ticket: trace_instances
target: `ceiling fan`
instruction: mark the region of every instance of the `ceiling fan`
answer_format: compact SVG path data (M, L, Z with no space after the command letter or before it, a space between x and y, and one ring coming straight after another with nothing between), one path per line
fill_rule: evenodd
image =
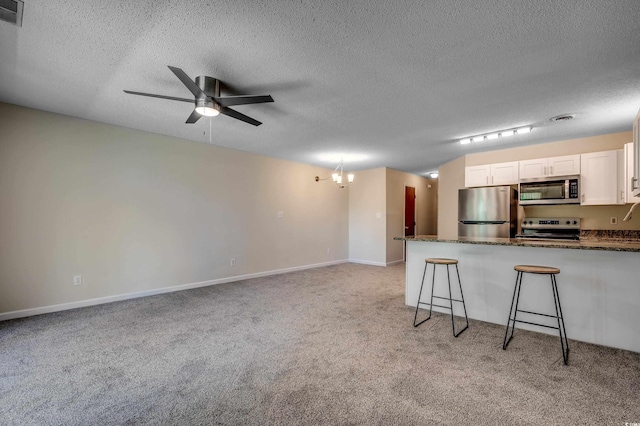
M176 67L167 66L174 73L193 95L195 99L189 99L124 90L125 93L130 94L172 100L191 103L195 103L195 109L187 119L185 123L190 124L197 122L201 116L215 116L219 114L223 114L256 126L258 126L263 123L230 108L229 106L270 102L274 102L273 98L269 95L256 95L220 96L220 81L214 78L207 76L200 76L196 77L195 82L181 69Z

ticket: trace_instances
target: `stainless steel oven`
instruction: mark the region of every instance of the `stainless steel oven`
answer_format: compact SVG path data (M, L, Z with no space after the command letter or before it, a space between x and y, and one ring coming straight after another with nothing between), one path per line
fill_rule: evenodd
M579 176L575 176L568 176L548 178L528 179L521 180L519 184L519 205L525 205L558 204L580 204L579 191Z
M578 241L580 238L580 218L565 218L524 218L521 224L521 233L516 235L516 238L524 239L547 240L561 240Z

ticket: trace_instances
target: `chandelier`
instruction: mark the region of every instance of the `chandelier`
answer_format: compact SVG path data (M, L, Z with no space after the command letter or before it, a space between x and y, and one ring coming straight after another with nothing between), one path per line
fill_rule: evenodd
M332 180L338 187L343 188L353 183L354 179L354 173L347 173L345 182L344 175L343 164L343 160L341 159L338 165L335 169L333 173L329 176L325 178L320 178L319 176L315 176L315 182L327 180L331 178Z

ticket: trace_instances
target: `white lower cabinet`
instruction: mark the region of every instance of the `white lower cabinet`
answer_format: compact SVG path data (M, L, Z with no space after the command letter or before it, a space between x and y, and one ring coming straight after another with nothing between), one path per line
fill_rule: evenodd
M624 204L626 197L624 191L624 171L623 150L611 150L606 151L581 154L581 172L580 177L581 205L605 205Z

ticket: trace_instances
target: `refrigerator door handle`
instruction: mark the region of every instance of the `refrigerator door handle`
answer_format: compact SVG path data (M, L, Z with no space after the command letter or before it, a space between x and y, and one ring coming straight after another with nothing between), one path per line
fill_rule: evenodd
M508 222L506 221L460 221L460 223L467 225L498 225L503 224Z

